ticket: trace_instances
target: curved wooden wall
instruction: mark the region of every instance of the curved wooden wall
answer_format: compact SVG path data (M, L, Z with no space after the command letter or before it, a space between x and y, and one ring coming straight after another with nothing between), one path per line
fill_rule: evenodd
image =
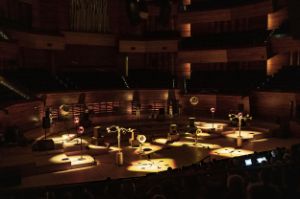
M208 63L227 62L248 61L258 61L267 60L267 51L266 47L252 47L250 48L226 49L206 50L202 50L180 51L178 54L178 61L181 63Z
M273 7L272 0L268 0L254 4L242 6L235 7L230 9L230 8L205 11L199 11L189 12L179 13L178 18L178 24L191 23L216 22L217 21L228 21L241 18L247 18L266 15L274 11Z

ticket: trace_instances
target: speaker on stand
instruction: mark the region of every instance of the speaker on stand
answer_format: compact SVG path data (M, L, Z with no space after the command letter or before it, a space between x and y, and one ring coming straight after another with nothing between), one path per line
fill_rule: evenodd
M44 130L45 135L44 137L45 141L46 139L47 130L50 128L51 124L51 115L50 108L47 108L45 112L45 115L42 120L42 126Z
M47 139L47 131L51 126L51 113L50 108L47 108L45 112L45 115L42 120L42 127L44 130L45 136L44 134L44 139L36 141L33 145L32 148L33 151L44 151L53 150L55 149L55 145L53 140L51 139Z

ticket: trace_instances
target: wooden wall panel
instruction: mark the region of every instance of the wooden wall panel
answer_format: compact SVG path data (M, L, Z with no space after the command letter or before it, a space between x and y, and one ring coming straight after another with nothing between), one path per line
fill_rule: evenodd
M197 51L182 51L178 52L178 61L181 63L210 63L223 62L227 62L227 51L225 50L201 50Z
M145 53L146 51L146 46L145 41L127 41L121 40L119 43L119 52L123 52L124 53L128 52L135 53Z
M244 106L244 112L250 113L249 112L249 99L248 97L236 96L226 95L204 94L196 94L192 95L190 94L188 95L182 95L180 99L183 109L183 113L189 115L199 116L202 117L204 116L209 117L211 116L210 109L212 107L216 108L216 115L223 118L228 119L228 113L231 112L237 112L240 103ZM191 105L189 100L191 96L195 96L199 98L199 103L195 106Z
M240 18L253 17L266 15L267 17L267 14L273 12L273 5L272 0L267 0L261 2L249 5L241 6L234 8L231 9L231 18L234 19Z
M216 101L216 114L222 117L227 118L228 118L228 113L232 112L234 113L238 112L239 104L243 104L244 106L244 101L242 96L238 96L222 95L218 95Z
M140 90L138 91L140 98L140 100L143 101L154 101L158 100L167 101L168 99L168 90Z
M133 97L133 91L129 90L114 90L112 91L93 91L85 92L85 99L86 103L103 102L107 101L108 102L112 102L116 101L123 102L132 101Z
M284 9L281 9L275 12L271 13L268 14L268 30L272 30L280 27L281 24L288 19L288 13L287 8L282 8Z
M178 50L178 41L176 40L163 40L159 41L147 41L146 44L146 51L152 53L152 52L155 53L172 52L177 52Z
M34 102L21 103L13 105L10 106L5 108L8 111L8 115L10 123L9 125L15 125L24 130L25 129L31 129L38 126L41 126L41 121L43 114L43 103L40 101L32 101Z
M216 102L217 96L214 94L195 94L193 95L189 94L187 95L182 95L180 99L182 107L182 110L184 114L196 116L196 115L201 117L206 116L210 116L210 109L211 107L215 107L216 109ZM194 96L198 97L199 101L200 102L196 105L195 106L191 105L190 101L190 97Z
M165 40L145 41L131 41L121 40L119 43L119 51L123 53L156 53L173 52L177 52L178 50L178 41L176 40Z
M276 55L272 57L267 60L267 75L273 75L277 72L284 66L290 65L289 64L289 54L287 53L283 54L276 54Z
M231 9L220 9L205 11L195 11L191 12L179 13L178 18L178 22L179 24L186 23L202 23L207 22L228 21L243 18L248 18L260 16L266 16L274 10L273 7L272 0L268 0L254 4L242 6L235 7Z
M140 101L157 101L161 100L163 101L167 101L169 96L169 90L112 90L108 91L102 90L97 91L73 92L55 93L43 94L39 94L38 96L46 99L46 106L58 106L64 104L75 104L79 103L80 95L84 95L85 101L87 103L92 103L104 101L131 101L135 98L138 97ZM174 90L176 98L179 98L179 90Z
M232 49L228 49L227 53L228 59L228 61L236 62L237 61L257 61L266 60L267 58L267 51L266 47L251 47L253 48L248 48Z
M116 46L116 39L114 35L106 34L85 33L76 32L63 32L65 39L66 44L85 45L104 46Z
M291 37L287 36L287 37L274 38L274 36L271 41L272 45L272 49L274 53L284 53L297 50L300 49L300 40L295 40Z
M264 120L270 120L275 122L279 118L283 119L287 119L290 118L291 108L291 101L295 102L296 101L294 93L274 92L255 92L250 96L251 104L251 109L255 113L255 117L260 118L264 118Z
M18 40L21 47L24 47L38 49L57 50L63 50L65 47L65 41L64 37L60 36L55 36L36 34L27 33L25 32L9 31L10 34L12 38Z
M226 9L218 9L220 10L202 11L196 12L191 12L179 13L178 18L178 22L179 24L186 23L197 23L221 21L230 21L231 19L231 15L230 10Z
M15 43L10 42L6 42L0 41L0 57L3 58L16 58L18 54L19 48L17 44Z

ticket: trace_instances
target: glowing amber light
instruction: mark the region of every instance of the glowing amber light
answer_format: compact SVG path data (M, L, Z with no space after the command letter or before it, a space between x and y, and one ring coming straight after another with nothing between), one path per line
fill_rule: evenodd
M225 157L236 157L246 155L253 154L254 152L249 150L241 149L237 149L230 147L226 147L217 149L211 151L210 154L213 155Z
M64 142L63 145L64 149L66 147L78 146L76 145L80 146L81 140L78 138L76 138L72 140L67 142ZM84 139L82 139L82 144L87 145L88 143L88 141Z
M157 159L143 160L133 161L130 166L127 167L127 170L137 172L157 172L166 171L169 167L173 169L174 168L176 168L176 165L175 160L166 158L161 158L163 159Z
M89 165L94 164L94 160L95 161L93 157L89 155L83 155L81 159L81 155L68 156L64 154L59 154L50 158L49 161L54 164L70 163L72 167L73 166L76 166L74 167L81 166L86 166L84 165L91 166Z
M168 140L165 138L158 138L154 140L155 143L162 144L166 144Z
M50 138L55 142L53 143L63 143L71 140L75 138L76 136L76 134L64 134L60 136L54 136Z
M252 139L251 143L255 143L264 142L268 141L270 139L264 138L263 139L253 140Z
M192 137L187 137L187 139L193 140L191 141L176 141L169 144L167 145L174 147L180 147L185 146L199 148L208 148L213 149L220 148L221 146L217 144L206 143L200 142L198 141L196 145L194 139L196 138ZM167 140L168 139L162 138L158 138L154 140L155 143L164 144L166 144Z
M198 148L207 148L214 149L219 148L222 146L215 144L207 143L197 142L197 143L196 145L194 141L180 141L172 143L171 142L170 146L178 147L182 146L186 146Z
M181 27L180 26L181 32L181 36L184 37L191 37L191 24L189 23L185 23L180 25Z
M95 161L93 157L89 155L82 155L82 158L81 155L75 155L73 156L69 156L69 158L71 161L71 165L74 166L78 166L88 164L93 164Z
M145 155L153 153L162 149L162 147L157 145L153 145L149 143L145 143L142 147L143 151L144 149L143 153L141 153L140 148L136 149L134 152L135 154L143 154Z
M214 122L216 123L202 122L195 122L196 127L201 129L204 130L209 130L213 128L215 128L217 130L224 130L222 129L228 125L226 123L222 123Z
M59 163L63 163L70 162L70 160L67 155L63 154L60 154L56 155L50 158L49 160L50 162L58 164Z
M262 135L262 133L261 132L253 131L241 131L242 140L243 139L252 139L256 137L254 136ZM227 136L226 137L230 138L237 139L238 135L239 137L239 132L237 131L226 131L223 133Z

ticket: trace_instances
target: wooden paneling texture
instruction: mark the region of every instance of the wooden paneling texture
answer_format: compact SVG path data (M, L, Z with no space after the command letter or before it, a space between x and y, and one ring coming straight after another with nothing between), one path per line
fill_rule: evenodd
M242 6L236 7L231 9L231 18L233 19L249 17L253 17L265 15L274 11L273 6L272 0L266 0L264 1L253 4Z
M274 92L255 92L250 96L251 106L251 110L255 113L255 117L260 118L264 118L264 120L268 120L275 121L279 118L283 119L287 119L290 117L291 109L291 101L295 102L296 101L294 93Z
M272 30L280 27L281 24L288 19L288 13L287 8L282 8L284 9L281 9L275 12L268 14L268 30Z
M267 75L273 75L277 72L284 66L290 65L289 64L289 60L290 60L288 52L283 54L277 54L272 57L268 59L267 64Z
M131 41L121 40L119 43L119 51L123 53L156 53L173 52L177 52L178 50L178 41L176 40L166 40L146 41Z
M228 61L236 62L239 61L255 61L266 60L267 58L267 50L265 46L263 47L258 47L246 48L232 49L228 49L227 52L227 57Z
M216 108L217 112L216 113L220 116L226 118L228 118L228 113L231 112L235 113L238 111L239 105L239 104L243 104L245 107L243 97L241 96L220 95L217 96L217 97Z
M58 50L63 50L65 47L65 40L63 36L56 36L41 34L35 34L24 32L13 31L9 31L10 34L12 38L18 40L19 42L20 47L24 47L36 49Z
M273 12L272 0L268 0L266 1L265 1L249 5L235 7L230 9L220 9L205 11L199 11L180 13L178 16L178 22L179 24L186 23L198 23L209 22L224 21L228 21L241 18L249 18L253 17L262 16L264 15L267 16L267 14Z
M210 63L223 62L227 62L227 51L225 50L200 50L196 51L180 51L178 54L178 61L181 63Z
M3 59L16 58L18 55L19 47L16 43L0 41L0 58Z
M43 103L40 101L35 101L31 102L26 102L13 105L4 108L8 111L9 125L15 125L22 129L31 129L33 128L41 125L41 121L43 114Z
M286 37L275 38L273 37L271 41L272 47L273 52L276 53L284 53L297 50L300 49L300 40L296 40L289 36L284 36Z
M63 32L65 38L65 42L66 44L79 45L83 45L102 46L115 46L116 44L116 39L114 35L108 34L102 34L90 33L72 32Z
M267 58L267 51L266 47L252 47L248 48L229 49L217 50L203 50L179 51L178 54L178 59L179 63L208 63L229 62L244 62L259 61L266 60Z
M180 98L183 113L192 115L203 116L210 116L210 108L212 107L216 107L217 96L213 94L196 94L192 95L191 94L187 95L182 95ZM194 96L198 97L199 101L200 102L196 105L195 106L190 104L190 98L192 97Z

